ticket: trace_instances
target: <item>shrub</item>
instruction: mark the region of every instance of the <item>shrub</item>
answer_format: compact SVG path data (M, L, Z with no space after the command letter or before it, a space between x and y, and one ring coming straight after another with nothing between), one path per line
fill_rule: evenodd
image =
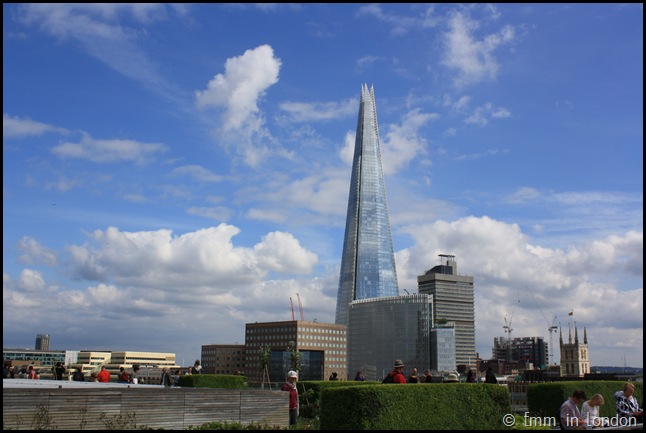
M246 376L234 375L212 374L195 374L193 375L188 375L180 376L179 381L179 386L186 387L211 388L242 389L248 387Z

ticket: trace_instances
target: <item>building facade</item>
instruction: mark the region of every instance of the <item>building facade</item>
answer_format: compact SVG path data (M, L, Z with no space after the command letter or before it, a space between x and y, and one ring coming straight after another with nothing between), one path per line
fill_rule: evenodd
M433 316L435 321L449 321L455 324L456 363L458 367L463 366L470 367L474 365L476 359L475 342L474 277L470 276L462 276L457 274L457 263L453 255L440 254L442 264L434 267L423 275L417 276L419 294L428 294L433 296Z
M580 343L578 335L578 329L575 321L574 325L575 331L574 342L572 336L570 325L568 323L568 342L564 343L561 329L560 331L559 341L560 343L561 376L583 377L586 374L590 373L590 366L588 346L587 331L584 325L584 332L583 343Z
M406 376L412 368L417 368L420 373L430 367L430 335L432 319L431 296L419 294L415 295L383 297L357 300L350 303L349 310L348 341L348 366L351 380L358 371L362 371L367 380L380 380L392 370L394 361L398 359L404 361Z
M37 334L35 342L35 350L44 351L49 351L50 341L50 336L47 334Z
M299 380L322 380L328 378L335 371L339 377L347 377L347 326L328 323L300 321L293 320L289 321L254 323L247 323L245 333L245 351L246 359L244 372L249 382L254 383L264 383L266 380L260 367L261 363L261 351L263 347L268 347L270 351L270 357L267 367L270 383L281 383L285 381L286 373L291 370L290 345L301 354L301 366L299 373Z
M395 296L399 295L386 196L385 184L382 167L379 135L374 90L364 84L362 88L348 202L336 311L336 324L347 325L349 304L353 301L362 299Z
M506 367L504 373L508 373L529 369L545 369L548 365L548 346L543 337L521 337L510 339L506 337L494 337L494 344L492 350L492 355L494 360L504 361Z
M431 352L430 369L435 372L456 371L456 358L455 335L455 325L452 321L447 323L437 324L431 329L430 340Z
M245 353L245 344L212 344L210 345L203 345L201 351L201 358L202 372L205 374L236 374L241 373L246 376Z

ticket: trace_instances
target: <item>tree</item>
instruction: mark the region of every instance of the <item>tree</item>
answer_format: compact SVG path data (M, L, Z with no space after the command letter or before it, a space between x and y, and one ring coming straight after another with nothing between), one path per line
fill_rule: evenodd
M295 341L290 341L288 345L288 350L290 353L290 359L291 369L297 372L301 369L301 353L297 350Z
M259 350L260 364L260 368L263 373L262 385L261 386L264 390L265 378L266 378L271 390L271 384L268 371L268 367L271 353L271 348L267 345L262 345Z

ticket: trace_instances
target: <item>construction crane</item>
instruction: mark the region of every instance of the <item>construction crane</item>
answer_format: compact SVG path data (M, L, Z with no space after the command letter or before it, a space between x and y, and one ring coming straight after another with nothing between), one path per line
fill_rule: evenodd
M512 332L513 330L512 325L512 321L515 310L515 304L514 306L508 320L506 315L504 318L505 325L503 326L504 332L508 334L507 343L507 360L506 358L507 363L510 363L512 359ZM521 302L518 298L517 303Z
M558 328L555 324L557 319L557 317L551 310L549 311L552 316L551 322L546 315L544 310L539 303L535 301L543 317L546 322L548 327L549 339L549 364L554 365L553 359L555 350L553 344L553 333L557 332Z
M292 297L289 298L290 302L290 306L291 310L292 320L295 320L294 308L293 304Z
M304 316L303 309L300 297L298 293L296 293L296 294L298 301L300 312L301 321L304 321Z

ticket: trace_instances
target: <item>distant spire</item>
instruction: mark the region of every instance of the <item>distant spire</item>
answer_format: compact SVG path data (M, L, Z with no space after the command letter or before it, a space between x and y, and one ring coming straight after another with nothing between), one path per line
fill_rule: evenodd
M584 324L584 340L583 342L586 346L588 343L587 338L587 334L586 327Z
M578 334L578 329L576 321L574 322L575 334L575 342L578 346L579 341Z
M563 340L562 327L559 326L559 341L561 348L563 345Z
M569 321L568 326L569 335L568 338L568 344L572 344L572 337L571 328L571 324Z

